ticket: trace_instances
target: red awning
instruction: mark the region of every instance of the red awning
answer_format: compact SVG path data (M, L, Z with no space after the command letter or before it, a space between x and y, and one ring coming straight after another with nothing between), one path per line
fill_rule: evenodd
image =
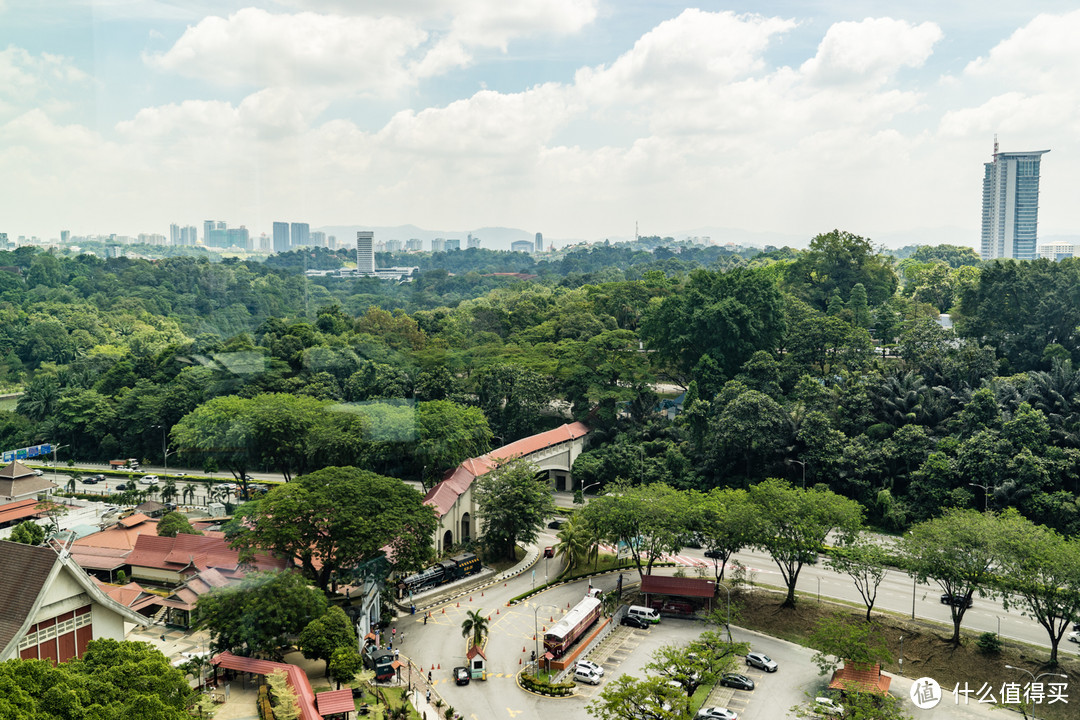
M695 578L681 578L666 576L646 575L642 579L640 589L641 593L683 597L712 598L716 592L716 586L715 581Z
M351 689L345 688L345 689L321 692L316 695L316 704L320 715L325 717L333 714L354 712L356 708Z
M315 697L307 677L303 670L297 666L284 663L280 663L253 658L238 656L226 651L215 656L211 661L212 665L224 668L261 675L268 675L279 669L286 672L289 683L296 694L301 713L302 720L319 720L320 716L315 708Z

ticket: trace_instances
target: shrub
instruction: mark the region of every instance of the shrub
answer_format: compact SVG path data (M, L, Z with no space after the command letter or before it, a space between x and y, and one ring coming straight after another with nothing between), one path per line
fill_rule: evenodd
M996 654L1000 651L1002 644L1000 638L996 633L986 632L980 634L977 640L977 645L980 651L985 654Z

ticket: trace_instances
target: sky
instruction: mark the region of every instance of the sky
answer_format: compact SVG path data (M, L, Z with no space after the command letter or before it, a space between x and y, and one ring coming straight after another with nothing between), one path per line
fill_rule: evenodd
M0 0L0 232L46 239L72 234L168 234L169 223L198 226L209 218L269 235L273 220L329 225L413 226L460 231L489 226L518 228L556 238L595 240L654 234L676 236L706 227L806 238L837 228L889 243L944 241L975 246L979 231L982 173L997 133L1002 151L1051 150L1042 162L1040 237L1079 233L1080 127L1080 13L1074 2L973 0L700 2L696 7L660 0L285 0L270 2L136 0Z

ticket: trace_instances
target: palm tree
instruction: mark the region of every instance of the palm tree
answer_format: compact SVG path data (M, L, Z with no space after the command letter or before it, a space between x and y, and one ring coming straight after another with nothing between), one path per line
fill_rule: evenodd
M479 610L468 611L465 618L462 623L462 636L467 638L472 634L472 645L476 646L480 646L487 634L488 626L488 620L483 616Z
M163 487L160 493L162 501L169 504L178 494L175 479L170 477L164 480Z
M186 483L182 490L183 503L188 505L193 504L196 491L196 486L192 483Z
M65 490L70 494L74 494L76 490L77 478L73 474L68 481L65 486Z
M587 560L589 535L584 523L575 515L569 521L557 534L558 541L555 547L556 554L562 557L566 563L567 568L571 568Z

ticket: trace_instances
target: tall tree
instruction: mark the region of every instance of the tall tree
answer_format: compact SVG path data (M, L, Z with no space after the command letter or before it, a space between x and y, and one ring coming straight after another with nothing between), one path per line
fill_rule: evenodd
M325 590L359 565L381 555L384 547L390 546L395 567L403 571L418 569L431 556L430 540L437 524L432 508L423 504L421 494L398 480L350 467L329 467L300 477L290 483L277 486L260 499L242 505L237 517L226 530L232 546L250 554L258 550L270 551L287 558L321 589Z
M993 589L993 568L1000 558L1003 545L1000 539L1001 525L994 514L954 508L947 511L941 516L916 525L901 540L899 545L906 570L919 582L935 581L953 601L950 606L954 630L951 641L956 645L961 643L960 629L968 604L976 591L990 593Z
M864 533L860 533L849 543L835 548L826 563L830 569L847 574L851 577L867 609L866 620L870 623L872 610L876 600L878 589L888 572L889 555L883 546L873 538Z
M746 491L742 489L728 488L716 488L707 495L692 496L692 503L695 510L693 520L698 540L707 549L707 555L713 558L715 578L718 583L724 578L725 568L733 554L749 544L754 536L755 516Z
M287 644L312 620L323 615L327 607L326 597L323 593L309 586L300 574L292 571L250 573L238 584L214 589L198 598L196 609L197 627L211 633L211 648L214 652L229 651L239 655L272 658L279 656L279 649Z
M352 623L340 606L329 606L324 614L308 623L300 633L298 643L305 658L321 660L327 662L326 675L330 676L330 661L336 651L343 648L354 649L358 640Z
M654 563L666 554L681 550L684 540L692 530L692 511L686 494L662 483L634 486L622 480L608 487L606 494L594 499L579 513L608 538L619 543L629 554L641 578L650 573Z
M845 231L834 230L815 237L810 243L809 249L798 257L787 269L787 282L806 297L808 301L823 310L834 290L838 290L842 297L848 297L856 284L863 284L870 306L877 306L893 295L898 285L898 279L889 258L875 252L869 240Z
M467 638L472 646L481 646L488 632L488 619L483 615L481 610L474 610L466 612L466 617L462 622L461 627L462 637Z
M863 510L858 503L821 487L805 489L795 488L783 480L769 479L749 488L749 497L757 515L757 534L752 544L769 553L779 568L787 588L786 607L794 607L796 602L795 591L799 575L803 566L817 563L820 551L827 537L836 531L841 537L850 537L861 528Z
M1051 646L1050 665L1056 665L1058 661L1058 649L1061 638L1080 614L1080 541L1066 538L1054 531L1023 518L1013 509L1000 516L1003 524L1001 538L1002 546L996 573L996 578L1005 608L1016 607L1025 615L1035 620L1047 631Z
M482 475L474 482L473 490L478 510L484 543L496 557L515 559L515 549L518 542L530 543L534 542L545 520L554 513L555 507L546 477L537 479L538 468L528 461L515 460Z
M767 271L736 269L728 272L693 271L683 288L650 307L641 324L641 335L658 357L670 363L677 376L687 381L695 376L710 395L718 390L723 381L733 376L756 350L772 351L778 346L784 325L781 307L781 296L774 279ZM699 377L711 367L720 377Z

